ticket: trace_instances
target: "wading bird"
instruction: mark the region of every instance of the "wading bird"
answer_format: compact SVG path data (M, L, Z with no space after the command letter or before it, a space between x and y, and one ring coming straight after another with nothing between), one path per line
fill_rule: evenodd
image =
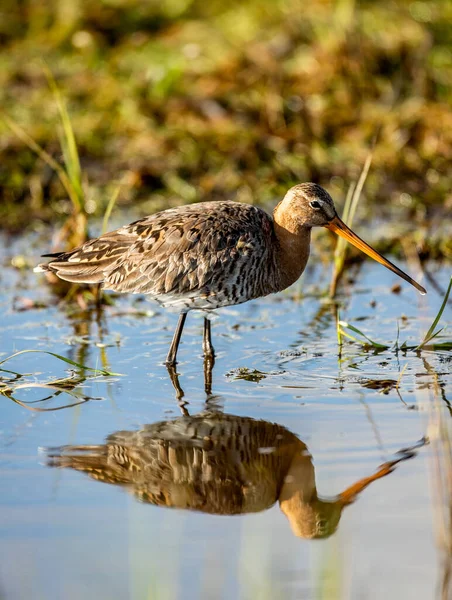
M162 305L181 313L166 361L167 365L174 366L181 335L188 311L195 309L210 311L220 307L238 304L285 289L294 283L304 271L309 256L311 228L321 226L330 229L417 288L423 294L427 293L423 287L372 248L347 227L337 215L332 198L322 187L313 183L304 183L292 187L274 210L273 217L256 206L229 201L204 202L165 210L93 239L70 251L44 255L52 260L35 268L35 272L50 271L65 281L89 284L103 284L103 288L121 292L148 294ZM205 356L213 358L214 352L211 340L210 320L204 317L203 349Z

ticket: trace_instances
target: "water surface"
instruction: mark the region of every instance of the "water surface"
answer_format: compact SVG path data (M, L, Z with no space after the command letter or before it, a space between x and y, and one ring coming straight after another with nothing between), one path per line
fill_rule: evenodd
M91 367L102 367L121 375L99 376L84 372L43 353L23 354L1 366L0 377L4 385L16 386L10 397L1 396L0 443L1 494L0 597L5 599L152 598L438 598L445 577L436 525L435 456L432 446L419 443L431 430L431 409L436 396L445 407L451 391L451 352L377 352L346 342L339 357L334 310L321 299L331 274L323 264L309 269L299 283L288 292L219 311L213 322L213 340L217 355L212 377L212 389L206 393L201 348L202 314L190 313L179 352L178 377L185 396L179 400L163 362L178 318L145 299L132 296L119 297L100 314L55 303L46 285L29 269L12 268L11 259L18 254L37 255L24 242L2 243L0 301L0 359L22 349L49 350ZM397 339L414 344L422 339L441 303L441 297L432 287L424 298L406 284L398 295L390 291L397 278L380 267L367 261L341 295L341 317L357 326L373 339L391 345ZM51 468L48 455L59 456L66 445L103 447L111 434L110 446L125 444L138 475L126 481L94 464L89 473L67 467ZM146 448L155 443L163 453L174 451L173 464L188 469L190 457L205 463L196 466L189 491L183 485L158 488L159 478L146 482L142 464L152 472ZM297 528L281 510L278 499L285 484L296 481L288 496L299 499ZM70 393L17 385L46 382L67 377ZM449 270L430 264L430 270L441 289L448 286ZM363 484L385 463L400 459L390 473ZM340 503L340 494L357 484L353 503ZM37 413L29 408L55 408L80 402L78 406ZM224 488L206 487L217 475L222 477ZM93 458L93 449L81 448L78 457ZM234 431L236 447L228 448L227 440ZM444 324L452 320L449 307L444 314ZM124 453L116 448L111 455L124 459ZM191 436L180 432L192 422ZM162 507L175 502L187 509ZM12 401L33 402L24 406Z

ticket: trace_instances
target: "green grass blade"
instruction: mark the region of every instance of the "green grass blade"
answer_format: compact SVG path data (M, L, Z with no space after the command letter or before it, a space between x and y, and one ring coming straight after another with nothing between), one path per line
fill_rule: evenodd
M357 207L361 194L363 188L368 175L369 170L371 165L373 156L373 152L370 152L367 157L359 178L358 182L355 188L353 193L350 207L349 218L350 223L348 224L351 226L353 222Z
M345 259L345 253L347 242L344 238L340 237L339 236L336 246L334 254L334 259L335 271L339 272L342 270ZM356 185L353 181L348 189L344 206L342 217L343 221L351 226L349 222L350 208Z
M342 218L343 218L344 222L348 222L350 213L350 209L352 200L356 186L356 182L352 182L348 188L344 206ZM346 244L346 242L343 238L339 238L340 241L342 239Z
M422 349L426 350L437 351L451 351L452 349L452 341L447 341L445 342L440 342L431 344L431 343L424 345Z
M4 369L0 369L0 372L3 373L11 374L17 377L29 376L33 374L32 373L28 373L24 374L25 373L20 373L10 370Z
M119 196L121 188L121 184L122 183L118 184L110 198L103 218L102 225L102 234L106 233L108 226L108 222L115 204Z
M431 326L427 332L422 342L417 348L417 351L421 349L434 337L436 337L437 333L434 334L434 331L440 320L447 304L452 287L452 276L451 278L447 290L440 308Z
M338 309L336 316L336 326L337 340L339 348L343 345L342 334L341 325L340 327L341 322L339 310Z
M353 336L347 332L342 329L340 329L341 333L342 336L347 338L362 345L368 346L369 345L368 343Z
M65 103L62 98L61 93L50 70L45 66L46 75L57 105L63 129L63 134L61 137L61 144L67 173L75 192L76 207L79 212L83 212L83 201L84 197L82 183L82 178L81 169L78 151L74 133L69 114Z
M367 157L359 178L357 183L352 183L348 189L342 216L342 219L351 229L355 214L364 184L366 180L371 164L374 152L370 152ZM348 242L343 238L339 236L334 254L334 268L329 292L330 298L335 298L338 283L343 271L348 247Z
M398 351L399 347L400 327L400 325L398 319L397 321L397 335L396 340L394 344L394 350Z
M46 408L36 407L30 406L23 402L9 395L4 395L15 403L30 411L35 412L51 412L61 410L78 406L85 403L89 401L89 399L81 399L80 401L65 405L56 407Z
M28 349L17 352L0 361L0 365L22 354L31 353L43 353L54 357L80 369L91 371L105 376L120 376L121 374L112 372L102 369L92 368L76 362L70 359L55 353L49 351Z
M445 328L446 327L442 327L434 333L428 338L427 342L429 342L438 336Z
M29 148L51 168L55 171L72 202L76 205L78 201L76 192L68 175L61 165L56 162L31 136L14 121L4 114L2 114L2 120L13 133Z
M357 328L344 321L339 321L339 325L342 329L342 334L361 343L363 343L362 341L357 339L343 331L343 327L350 330L366 339L370 345L377 349L387 349L390 347L387 345L381 344L373 340Z

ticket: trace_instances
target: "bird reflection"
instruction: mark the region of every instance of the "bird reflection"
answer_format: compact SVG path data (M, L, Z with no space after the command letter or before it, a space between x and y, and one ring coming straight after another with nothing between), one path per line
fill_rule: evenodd
M281 425L251 418L230 415L208 410L193 416L183 416L174 420L145 425L138 431L119 431L108 436L105 444L89 446L65 446L47 450L47 465L55 467L65 467L85 472L94 479L124 487L142 502L160 506L191 510L220 515L233 515L263 511L278 501L295 535L302 538L326 538L336 530L344 507L352 503L363 489L376 480L389 474L398 462L412 457L423 440L413 447L400 451L393 460L384 464L371 476L361 479L334 498L321 498L317 492L313 462L307 447L297 436Z

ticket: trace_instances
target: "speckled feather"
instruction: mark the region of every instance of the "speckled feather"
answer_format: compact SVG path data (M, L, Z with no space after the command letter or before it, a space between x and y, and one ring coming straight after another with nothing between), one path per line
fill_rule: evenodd
M281 288L275 252L278 246L272 218L264 211L251 205L225 201L195 204L167 210L145 218L89 241L69 252L50 255L54 260L39 266L43 270L53 271L62 279L73 282L102 283L105 288L120 292L149 294L165 306L179 310L195 308L212 309L225 305L236 304L277 291Z

